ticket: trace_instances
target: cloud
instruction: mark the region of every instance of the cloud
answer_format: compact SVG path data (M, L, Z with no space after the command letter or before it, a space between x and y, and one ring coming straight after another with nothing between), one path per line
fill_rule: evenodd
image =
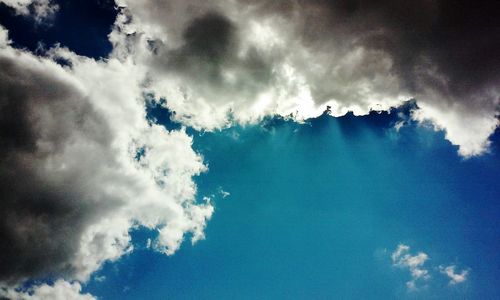
M415 255L412 255L408 252L410 251L410 247L404 244L400 244L391 256L394 267L395 266L408 269L410 272L412 279L406 283L409 290L418 290L417 282L421 281L425 281L431 278L428 270L423 267L425 263L429 258L427 254L423 252L420 252Z
M449 277L450 281L449 282L450 285L453 285L465 282L467 279L469 272L469 270L463 270L459 273L454 270L456 270L456 266L455 265L451 265L446 267L442 266L439 267L441 273L442 273Z
M412 118L424 124L429 123L437 130L444 130L446 139L454 145L458 146L458 152L461 156L466 158L479 155L489 151L490 142L489 137L496 129L498 125L498 113L492 113L491 108L487 104L484 108L480 107L474 110L470 110L467 106L462 103L455 103L443 106L439 104L435 105L424 103L419 103L420 109L413 111Z
M114 55L125 58L132 56L136 62L149 66L150 88L156 95L166 97L169 108L175 111L177 120L200 129L212 129L228 125L232 118L241 123L257 121L267 115L278 114L285 115L294 114L297 119L319 116L329 104L335 108L338 115L345 113L349 108L361 114L367 101L380 108L401 103L408 96L387 97L386 91L396 91L395 77L373 74L376 68L387 69L391 64L381 53L358 47L349 53L337 53L331 51L320 53L312 53L293 36L288 33L293 31L294 24L279 16L272 17L254 10L249 11L240 4L234 5L211 0L200 4L182 1L157 2L119 2L127 7L121 15L127 17L117 22L115 31L110 35L115 43ZM383 97L387 102L374 103ZM367 76L357 69L366 69ZM338 99L331 99L335 93Z
M77 282L72 283L62 280L57 280L53 285L43 284L31 288L27 291L17 291L13 289L0 289L0 296L13 300L43 300L47 299L56 300L95 300L96 298L89 294L81 294L81 285Z
M8 31L4 28L1 25L0 28L0 49L3 48L7 47L11 42L8 38Z
M170 255L179 249L186 233L192 233L192 243L203 238L203 231L214 210L209 200L196 202L196 187L193 177L207 170L200 155L192 150L192 139L183 129L170 131L146 120L144 98L146 92L163 99L177 121L197 129L210 130L238 123L256 122L269 115L291 116L298 121L320 115L329 105L332 116L340 116L350 110L363 115L372 110L384 110L416 97L420 109L413 114L414 119L446 131L446 138L459 147L459 153L467 157L484 153L488 148L488 138L498 125L499 90L498 55L500 48L497 37L499 29L492 14L496 4L465 1L451 10L449 1L403 3L390 0L376 5L369 1L243 1L117 0L120 11L109 38L114 49L107 60L96 60L76 55L68 49L55 47L42 57L11 47L5 28L0 28L0 142L4 152L0 160L0 188L3 199L0 205L0 283L12 286L26 279L55 274L64 278L84 281L106 261L115 260L132 250L129 231L140 225L160 232L153 248ZM424 265L429 256L422 252L411 256L408 245L400 245L393 255L393 264L410 270L409 288L430 276ZM42 20L54 14L58 7L47 0L0 0L18 13ZM56 64L60 57L69 63L64 67ZM60 281L59 286L76 285Z
M52 17L58 10L60 7L51 0L0 0L0 2L14 9L16 14L34 17L35 21L39 23L43 21Z
M488 150L488 139L498 125L499 89L500 78L496 69L499 64L500 43L494 38L500 31L494 12L498 10L498 4L491 2L478 4L474 1L462 1L456 5L447 0L406 3L390 0L374 3L370 1L263 1L259 0L247 1L141 1L117 0L122 9L110 38L114 45L113 57L132 60L148 68L148 88L158 96L167 99L166 106L176 112L176 120L202 130L227 126L234 121L242 123L257 121L267 115L278 114L284 116L292 115L297 120L318 116L330 105L332 115L339 116L350 110L357 114L366 114L371 110L385 110L412 98L417 99L420 110L414 117L416 121L433 123L436 129L446 131L446 138L459 147L459 154L466 157L482 154Z
M395 250L391 255L393 266L409 270L412 279L406 283L407 287L409 291L417 291L421 282L428 281L431 277L431 270L439 270L440 274L445 274L450 280L448 284L453 285L464 282L466 281L469 274L469 270L463 270L460 272L456 272L456 266L454 265L445 266L441 265L439 267L429 268L425 268L424 265L430 258L425 252L419 252L413 256L410 252L410 246L403 244L399 244Z
M209 201L196 202L196 188L193 177L207 170L201 158L192 148L192 139L183 129L168 131L164 127L147 122L142 86L144 71L130 62L122 62L112 58L103 62L79 56L64 48L53 48L42 58L25 51L12 48L4 35L0 50L0 142L3 152L0 161L0 191L3 197L0 206L0 286L14 286L26 279L42 278L50 274L70 280L84 281L106 261L115 260L132 250L129 231L140 225L159 232L158 249L169 255L177 250L188 232L192 234L192 242L202 239L206 223L213 213L213 208ZM64 68L53 62L60 57L69 62Z

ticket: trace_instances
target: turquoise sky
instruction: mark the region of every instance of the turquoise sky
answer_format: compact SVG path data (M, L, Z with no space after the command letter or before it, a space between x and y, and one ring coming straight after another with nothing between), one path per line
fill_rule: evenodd
M192 246L186 241L181 251L170 257L146 250L146 239L155 235L142 229L134 233L135 245L139 250L115 263L108 264L95 276L103 281L91 281L86 290L105 299L137 299L147 295L148 299L386 299L398 298L419 299L494 299L500 296L499 282L496 276L499 267L498 208L497 168L499 160L497 135L490 154L466 160L456 154L457 149L443 139L443 133L411 123L396 131L394 124L400 119L394 110L390 115L373 113L365 117L346 116L341 118L322 116L303 125L272 118L262 124L203 134L189 130L194 135L195 149L204 156L210 170L198 178L199 198L212 195L216 211L206 230L206 239ZM429 278L415 280L416 289L407 289L407 283L413 279L409 269L394 262L390 256L400 244L410 246L409 254L425 253L429 258L421 267L428 272ZM456 272L468 270L467 281L457 284L449 284L450 279L439 268L456 265ZM224 198L221 191L227 191L231 195Z
M384 1L336 0L307 1L87 0L0 0L0 142L3 151L0 168L0 299L65 300L199 299L203 300L290 299L500 299L500 133L499 126L500 60L500 24L493 1ZM176 253L169 256L156 246L159 230L166 227L162 248ZM192 245L190 235L204 232L205 238ZM212 211L206 200L216 209L205 227L205 219ZM182 234L184 239L180 249L175 248ZM204 166L208 171L194 177Z

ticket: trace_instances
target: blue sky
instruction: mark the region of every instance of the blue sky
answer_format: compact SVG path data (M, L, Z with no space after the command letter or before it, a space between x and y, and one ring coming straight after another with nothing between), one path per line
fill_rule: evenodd
M200 196L214 194L215 213L206 230L206 239L193 246L186 244L178 254L168 257L144 249L151 232L139 230L134 234L136 247L141 249L105 267L95 275L106 277L102 282L92 281L85 289L104 299L135 299L143 297L154 299L290 299L327 299L336 298L359 299L415 298L420 299L495 298L499 296L498 281L498 204L499 192L496 186L499 157L496 151L498 143L494 144L492 153L478 158L464 160L456 155L456 149L443 139L443 133L412 123L396 131L397 111L388 115L373 113L365 117L348 116L340 118L322 116L302 124L270 118L262 125L232 128L218 132L201 134L193 131L195 149L203 155L210 168L208 173L196 178ZM394 265L391 256L399 244L409 245L414 254L421 251L431 257L424 265L432 277L417 284L419 290L409 291L405 284L412 279L409 270ZM448 277L439 271L439 266L455 265L460 269L471 269L467 282L450 286ZM230 196L222 197L221 190L229 192Z
M390 1L299 1L93 0L0 0L0 195L0 298L25 300L166 299L500 299L500 192L499 183L500 151L499 110L500 81L497 4L440 0L430 3L403 4Z

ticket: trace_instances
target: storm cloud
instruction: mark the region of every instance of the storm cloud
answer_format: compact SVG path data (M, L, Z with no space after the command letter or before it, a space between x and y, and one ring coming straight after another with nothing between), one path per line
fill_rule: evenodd
M22 276L35 276L48 271L61 271L70 267L64 264L77 252L79 236L85 223L103 207L91 201L81 201L85 196L79 185L87 184L70 164L77 158L57 166L58 156L63 155L69 143L88 143L87 149L104 155L97 155L90 161L95 166L113 164L106 150L110 139L110 133L106 123L93 109L82 93L69 82L56 76L51 76L35 66L30 67L2 55L0 59L0 88L2 92L0 99L0 145L2 149L0 183L0 192L2 196L0 215L0 238L2 242L0 248L2 255L0 259L0 280L15 280ZM85 155L85 147L80 154Z
M167 99L167 104L179 120L194 127L209 129L227 126L231 117L242 123L258 120L267 114L292 115L299 120L320 115L329 105L333 115L339 116L351 111L359 115L374 110L385 110L410 99L416 99L421 110L413 116L417 121L429 122L437 129L445 129L447 138L458 147L462 156L480 155L488 149L488 138L498 125L499 85L499 44L498 5L493 2L453 1L263 1L133 1L120 0L123 20L119 18L111 38L115 46L114 55L134 58L139 63L150 67L150 89ZM203 38L195 34L197 26L203 23Z

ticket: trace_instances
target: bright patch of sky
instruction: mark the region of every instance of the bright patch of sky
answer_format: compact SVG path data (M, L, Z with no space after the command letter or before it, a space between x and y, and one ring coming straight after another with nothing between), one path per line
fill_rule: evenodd
M148 239L156 235L144 230L137 230L133 236L137 250L114 264L108 264L96 276L106 276L105 281L92 281L84 290L104 299L228 299L232 298L243 299L379 299L398 298L421 299L494 298L500 295L497 279L498 249L500 245L497 238L499 190L495 188L497 167L500 158L497 153L466 160L456 156L456 148L443 139L443 133L411 123L397 130L393 127L400 119L394 111L391 115L373 113L366 117L347 116L342 118L320 117L302 125L272 118L263 125L233 128L218 132L201 134L193 130L195 149L201 153L209 167L209 172L196 178L200 195L213 195L215 213L206 230L206 239L193 246L186 245L176 255L169 257L146 250ZM497 134L494 138L495 153L499 145ZM230 192L226 198L221 191Z

